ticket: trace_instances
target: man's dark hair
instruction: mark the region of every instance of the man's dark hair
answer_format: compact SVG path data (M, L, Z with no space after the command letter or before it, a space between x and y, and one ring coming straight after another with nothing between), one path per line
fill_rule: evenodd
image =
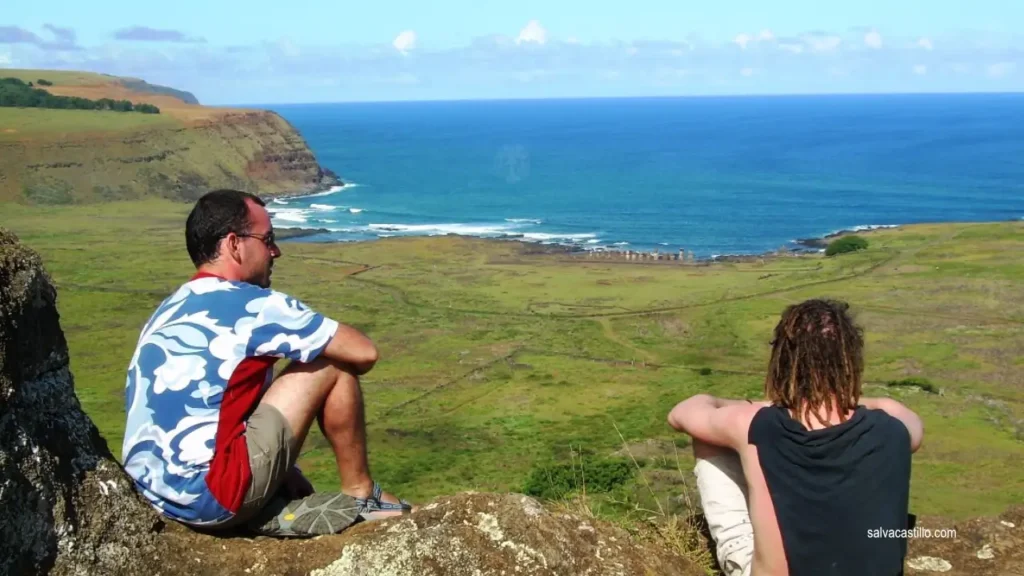
M812 299L786 308L774 332L771 357L765 385L766 395L771 402L791 410L798 416L809 422L809 416L823 408L827 411L833 408L839 412L841 421L846 421L845 412L856 408L861 395L863 367L863 332L847 313L849 306L843 301ZM828 424L820 417L816 417L824 425Z
M247 199L261 206L265 206L264 201L250 193L229 189L218 189L205 194L196 203L188 217L186 224L186 245L190 257L196 268L213 260L218 256L218 245L220 240L229 233L242 234L248 233L251 225L248 215Z

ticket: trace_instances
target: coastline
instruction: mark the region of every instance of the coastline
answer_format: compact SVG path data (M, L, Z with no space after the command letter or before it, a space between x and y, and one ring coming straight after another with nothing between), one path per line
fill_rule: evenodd
M532 241L519 237L488 237L451 233L440 235L406 236L402 238L433 238L441 236L449 236L486 242L505 242L514 241L523 244L523 255L563 255L577 259L581 256L592 260L648 263L659 262L677 262L699 264L708 264L716 262L743 263L755 262L769 258L810 256L821 254L832 240L843 236L880 230L899 229L906 225L863 225L827 233L819 237L809 237L792 240L790 246L762 252L729 254L700 257L684 251L679 252L589 249L576 244ZM276 228L278 239L289 240L314 237L324 234L330 234L332 230L324 228L288 227ZM389 239L394 237L384 237L376 239L339 241L326 239L312 242L317 243L355 244Z

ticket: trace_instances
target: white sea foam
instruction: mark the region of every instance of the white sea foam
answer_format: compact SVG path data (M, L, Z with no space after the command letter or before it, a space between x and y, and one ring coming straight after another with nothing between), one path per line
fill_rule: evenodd
M331 211L337 207L335 206L319 204L310 204L310 208L317 210L324 211Z
M629 242L617 242L612 245L616 246L625 246L629 245Z
M856 231L867 231L877 229L883 229L898 228L900 225L859 225L861 226L856 226L851 230Z
M474 236L490 236L503 235L510 231L508 227L500 225L472 224L456 223L408 225L406 224L370 223L368 229L377 232L383 231L415 235L437 235L454 234Z
M877 229L883 229L898 228L900 225L858 225L850 228L846 228L838 230L834 230L825 236L830 236L845 231L860 232L865 231L869 231Z
M303 214L296 212L292 213L279 213L275 215L276 219L288 222L305 223L309 220Z
M306 223L310 210L298 208L279 208L272 206L266 210L271 214L273 223L277 226L279 222L292 223Z
M294 196L288 196L287 199L320 197L330 195L359 186L359 184L350 182L340 186L332 186L327 190L319 193Z
M348 211L353 214L357 214L363 212L363 209L359 208L349 208Z
M544 221L538 219L518 218L506 218L505 221L510 223L521 224L540 224Z
M594 244L599 243L599 239L589 239L588 241L587 239L587 244Z
M525 233L522 235L525 239L529 240L545 242L558 241L565 241L576 242L595 238L596 234L591 233L571 234L547 233Z
M285 205L286 205L289 203L275 198L272 202L276 204Z

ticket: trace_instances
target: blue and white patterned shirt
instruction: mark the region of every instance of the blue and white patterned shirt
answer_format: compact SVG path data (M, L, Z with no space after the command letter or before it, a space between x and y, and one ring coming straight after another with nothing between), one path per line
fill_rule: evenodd
M282 358L306 363L316 358L333 338L339 323L314 311L294 298L273 290L199 273L162 303L144 326L128 370L126 385L127 420L121 457L126 470L152 505L167 516L192 524L216 523L231 518L242 504L251 477L245 436L245 421L272 380L274 363Z

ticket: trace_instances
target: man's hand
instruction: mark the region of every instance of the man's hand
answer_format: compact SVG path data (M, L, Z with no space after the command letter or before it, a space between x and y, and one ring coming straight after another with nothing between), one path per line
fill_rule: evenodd
M293 467L289 472L284 481L281 488L290 499L300 499L313 494L315 491L311 483L304 476L298 467Z

